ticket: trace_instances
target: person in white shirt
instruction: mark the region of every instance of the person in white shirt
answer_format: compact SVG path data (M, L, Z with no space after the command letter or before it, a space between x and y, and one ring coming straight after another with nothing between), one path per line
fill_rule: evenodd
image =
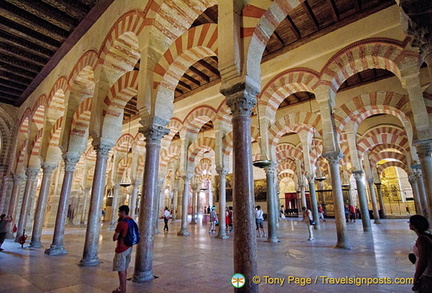
M170 216L171 218L170 210L169 212L168 207L165 207L163 219L164 219L164 231L167 231L168 233L168 223Z
M264 219L263 214L263 210L262 210L260 205L256 206L255 214L257 230L258 232L258 237L265 237L265 233L263 223Z
M312 241L314 240L313 229L313 219L312 212L308 209L306 207L302 207L303 221L307 226L309 235L308 241Z

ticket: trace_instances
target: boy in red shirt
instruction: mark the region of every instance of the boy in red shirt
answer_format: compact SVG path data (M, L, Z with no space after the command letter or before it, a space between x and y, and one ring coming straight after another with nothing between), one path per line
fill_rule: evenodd
M119 207L118 213L119 219L113 237L113 241L118 241L115 250L115 255L113 261L113 271L117 271L118 273L120 285L119 288L115 289L112 293L126 293L126 287L127 269L129 265L131 259L132 247L124 244L124 237L126 237L128 230L128 223L123 219L131 218L128 216L129 208L126 204Z

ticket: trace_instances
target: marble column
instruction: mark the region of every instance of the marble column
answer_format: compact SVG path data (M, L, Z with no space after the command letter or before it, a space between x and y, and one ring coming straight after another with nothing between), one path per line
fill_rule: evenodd
M178 200L178 188L176 187L174 188L173 189L173 203L172 216L172 220L176 221L178 214L177 216Z
M91 194L89 207L86 233L83 256L78 265L86 267L98 265L101 262L98 257L99 238L101 225L101 221L102 213L101 215L106 179L106 173L108 157L109 152L114 145L102 143L94 147L97 153Z
M428 205L424 182L423 178L423 174L419 164L415 164L417 165L412 165L411 167L416 177L416 179L420 201L422 208L422 214L428 219L430 219L430 216L429 211L427 207Z
M233 205L234 211L233 218L233 223L235 228L233 250L234 272L243 274L246 279L246 284L241 288L236 290L236 292L242 292L253 293L259 291L258 285L251 282L252 277L257 275L257 248L255 227L254 204L254 193L252 165L251 130L251 118L252 111L257 101L256 96L259 92L248 84L240 83L229 88L221 90L222 94L226 97L227 104L230 108L232 113L233 145L233 170L235 181L233 188Z
M416 176L414 174L410 174L408 178L409 181L413 192L414 202L415 204L416 214L423 215L423 210L420 199Z
M0 165L0 212L2 212L6 210L6 206L5 208L6 202L6 197L7 199L6 190L6 178L8 178L8 176L6 176L7 170L7 166Z
M314 226L315 229L318 230L320 229L320 222L318 210L318 204L316 192L315 187L314 178L313 174L307 174L306 177L308 181L308 183L310 195L311 202L312 214L316 224Z
M432 151L432 140L421 140L423 141L418 141L414 143L416 147L418 156L419 156L421 170L423 175L423 182L425 190L426 200L426 207L427 213L431 218L432 212L432 155L431 157Z
M132 184L132 194L130 202L130 216L134 218L136 217L136 210L138 194L138 189L141 182L140 180L135 180Z
M363 181L364 177L364 172L361 170L357 171L352 172L356 182L357 189L359 200L361 216L362 220L363 230L366 232L371 231L371 226L369 212L366 195L364 183Z
M182 236L189 236L190 234L187 229L188 223L187 224L188 210L188 201L190 185L190 181L194 175L190 174L185 175L187 176L183 176L184 184L183 196L182 211L181 228L177 235Z
M84 198L81 215L80 225L83 227L85 227L86 226L86 222L87 206L90 195L90 191L91 189L90 187L86 187L84 190Z
M192 205L191 203L192 209L191 221L190 224L193 225L197 225L196 220L195 218L197 214L196 215L197 207L197 193L199 192L198 188L198 184L194 184L193 186L192 193ZM225 212L221 210L220 213L220 217L218 218L221 218L224 213ZM222 219L219 219L219 223L221 224Z
M6 226L8 230L6 236L7 239L14 239L13 232L13 228L14 224L16 224L18 219L17 212L17 208L19 200L19 199L23 185L23 182L27 179L26 175L21 173L22 174L15 175L14 180L14 184L11 197L11 200L9 204L8 215L12 215L14 221L10 224Z
M337 237L337 241L336 248L341 248L350 249L347 232L345 216L344 209L344 202L343 198L341 182L339 168L339 162L343 155L342 153L338 151L324 153L323 155L329 163L332 185L332 192L334 204L335 219L336 225Z
M226 174L227 176L229 170L226 168L217 167L216 171L219 175L220 190L218 191L220 192L219 197L219 208L220 212L219 221L219 228L218 235L215 237L221 239L225 239L230 238L227 236L226 229L226 220L225 216L226 204Z
M301 201L302 207L308 208L307 207L307 203L306 194L305 185L304 181L298 183L298 187L300 192L301 197Z
M384 202L383 197L381 186L382 184L380 182L376 182L378 183L375 183L379 205L382 212L382 217L385 218L386 218L386 211Z
M28 168L26 172L27 180L23 197L21 205L20 215L18 223L18 227L15 239L15 242L18 242L19 237L24 234L24 231L27 225L28 216L30 207L31 197L33 192L35 181L36 183L38 172L39 174L39 169L35 168Z
M158 212L156 209L157 203L158 179L159 160L162 137L168 134L170 131L162 126L152 124L143 133L146 139L146 152L145 167L144 171L142 193L139 215L139 228L141 237L141 241L137 246L136 250L135 269L132 281L140 283L154 279L152 268L153 255L155 218L154 214Z
M42 180L38 199L35 211L35 218L33 230L32 237L30 244L31 247L38 248L42 247L41 241L42 231L44 220L45 212L47 204L47 200L49 192L50 187L51 179L53 172L57 166L57 164L44 163L42 167L43 171L43 176Z
M67 212L68 203L73 181L73 177L76 165L79 160L80 156L77 154L66 154L64 158L65 164L65 169L62 187L60 195L59 203L57 211L56 219L52 244L51 243L50 248L45 250L45 253L49 255L60 255L69 253L64 247L64 243L63 243Z
M120 205L118 204L119 200L119 193L120 185L119 183L115 183L113 189L112 209L111 217L110 222L109 229L114 230L117 224L118 217L118 213L117 212ZM130 214L132 214L131 211Z
M268 237L267 241L273 243L277 243L279 242L277 234L278 212L278 203L275 185L276 164L273 162L268 166L264 168L266 174L267 192L267 204L268 214L267 218L268 226Z
M368 186L369 184L369 189L372 202L374 219L374 223L377 224L381 224L380 219L378 207L378 204L374 187L374 177L368 177L367 180Z

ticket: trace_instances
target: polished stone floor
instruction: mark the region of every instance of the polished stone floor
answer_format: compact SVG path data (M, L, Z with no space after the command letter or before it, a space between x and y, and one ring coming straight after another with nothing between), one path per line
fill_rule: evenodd
M356 277L372 282L405 282L404 278L412 277L414 268L407 258L416 238L415 234L409 230L406 219L385 219L380 225L372 224L373 232L366 233L362 231L361 221L347 224L352 250L332 248L336 243L336 233L334 220L329 219L321 224L321 230L315 232L315 241L308 242L306 226L298 219L289 219L280 223L278 234L281 243L269 243L263 238L257 238L258 256L258 275L261 280L259 292L411 292L411 285L389 284L375 285L331 284L336 282L357 281ZM100 237L99 257L102 262L99 266L82 268L76 265L82 256L84 243L85 229L67 227L64 242L69 254L61 256L49 256L44 254L42 249L30 249L26 243L23 248L12 240L6 240L0 253L0 293L7 292L17 293L26 292L36 293L41 292L66 293L79 292L111 292L118 284L117 274L111 271L114 244L111 239L113 231L106 228L104 223ZM233 273L233 238L224 240L216 239L214 234L208 234L207 224L190 225L188 230L192 233L189 237L177 236L177 232L180 228L180 221L170 223L170 232L155 235L153 271L156 277L153 281L141 284L128 281L128 292L234 292L230 280ZM52 229L45 229L42 239L45 248L49 247L52 240ZM128 278L133 275L134 255L129 271ZM282 285L275 284L277 277L284 281ZM308 285L294 284L309 281L313 283ZM159 222L159 230L163 230L163 223Z

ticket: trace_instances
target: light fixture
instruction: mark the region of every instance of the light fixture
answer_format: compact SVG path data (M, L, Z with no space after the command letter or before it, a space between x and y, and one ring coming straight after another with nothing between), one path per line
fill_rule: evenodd
M272 162L271 160L267 159L264 159L260 160L256 160L252 162L253 166L260 168L264 168L270 166ZM256 107L257 111L258 129L259 133L259 137L261 140L260 122L259 109L258 105Z

